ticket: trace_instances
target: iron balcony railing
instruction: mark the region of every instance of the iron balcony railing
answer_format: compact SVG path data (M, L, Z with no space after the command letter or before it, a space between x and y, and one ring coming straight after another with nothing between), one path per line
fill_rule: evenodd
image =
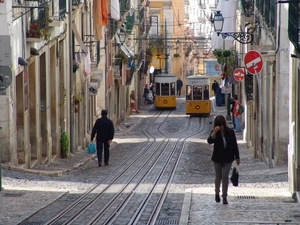
M120 0L120 13L122 16L126 13L125 12L129 11L130 7L130 1L128 0Z
M42 8L36 7L34 7L30 8L29 17L29 28L27 31L26 35L27 37L38 38L45 37L45 39L49 38L50 34L49 29L49 8L47 4L45 7L40 7Z
M135 16L135 12L131 15L127 15L126 18L126 32L131 33L133 29L134 24L135 22L134 23Z
M241 5L243 12L246 17L250 17L250 16L254 15L254 0L241 0Z
M65 19L66 15L66 9L67 1L65 0L51 0L53 1L49 2L50 6L50 16L52 16L53 20L60 21Z
M266 24L269 28L275 28L276 24L276 14L277 12L276 1L270 0L266 0L262 1L256 1L256 7L264 19Z
M108 30L107 34L108 38L110 38L111 39L115 34L118 28L118 24L117 21L112 18L109 17L108 24Z
M72 0L72 5L79 5L80 4L80 0Z
M296 3L289 3L288 20L288 35L290 40L293 44L298 53L300 53L300 20L299 22L300 14L300 8L299 4L295 2Z

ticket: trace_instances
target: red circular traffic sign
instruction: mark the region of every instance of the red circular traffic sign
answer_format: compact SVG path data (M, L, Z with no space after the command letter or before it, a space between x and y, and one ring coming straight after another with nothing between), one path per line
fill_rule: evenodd
M248 52L247 52L244 58L244 63L246 68L248 72L254 75L255 75L260 72L261 72L263 65L263 60L261 54L259 52L252 50Z
M240 68L238 68L234 70L233 75L233 76L236 81L240 81L244 80L245 76L245 74L244 69Z

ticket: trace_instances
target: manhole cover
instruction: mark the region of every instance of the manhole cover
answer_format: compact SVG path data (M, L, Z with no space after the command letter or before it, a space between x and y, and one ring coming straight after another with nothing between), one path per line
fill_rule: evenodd
M254 199L256 197L252 196L238 196L238 199Z
M25 194L23 193L6 193L5 192L4 197L20 197Z

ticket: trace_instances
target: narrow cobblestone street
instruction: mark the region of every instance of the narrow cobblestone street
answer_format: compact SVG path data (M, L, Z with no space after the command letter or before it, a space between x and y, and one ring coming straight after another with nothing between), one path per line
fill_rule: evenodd
M237 134L240 151L241 163L239 170L240 176L240 182L238 187L229 186L228 206L214 202L214 172L211 160L212 146L207 144L206 140L212 127L211 122L215 115L226 114L225 107L215 107L210 117L204 118L194 117L190 118L185 115L184 98L178 98L178 108L171 112L169 118L163 121L159 117L150 125L146 123L156 112L152 105L142 107L141 114L133 115L116 128L116 132L114 142L111 148L110 165L106 167L98 167L94 155L88 155L85 149L79 151L67 159L58 159L48 165L38 166L30 170L25 170L11 167L7 164L2 164L2 185L4 190L0 192L0 224L7 225L19 224L26 219L47 206L47 210L41 210L40 221L44 221L54 213L63 210L67 207L68 201L62 200L67 196L76 199L91 188L100 180L110 175L119 165L130 161L130 157L139 147L153 139L158 131L169 137L174 143L200 126L204 129L195 135L190 136L184 141L185 145L172 180L166 197L158 216L156 224L184 225L239 224L300 224L300 212L299 205L292 199L292 195L288 190L288 180L287 165L283 165L275 168L269 168L261 161L253 158L242 138L242 133ZM143 219L148 213L147 207L138 224L145 224ZM148 137L141 131L148 128L153 137ZM125 208L125 214L130 215L131 208ZM33 221L29 222L25 224L34 224ZM205 121L199 125L199 120ZM122 222L115 222L114 224L122 224ZM153 143L158 143L158 138Z

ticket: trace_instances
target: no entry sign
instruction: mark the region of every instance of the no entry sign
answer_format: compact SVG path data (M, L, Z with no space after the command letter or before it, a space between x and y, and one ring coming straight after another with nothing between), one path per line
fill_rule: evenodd
M245 76L245 73L243 68L236 68L233 73L233 76L236 81L240 81L244 80Z
M244 58L244 63L246 68L249 73L255 75L260 72L261 72L263 65L263 60L261 54L259 52L252 50L248 52L247 52Z

